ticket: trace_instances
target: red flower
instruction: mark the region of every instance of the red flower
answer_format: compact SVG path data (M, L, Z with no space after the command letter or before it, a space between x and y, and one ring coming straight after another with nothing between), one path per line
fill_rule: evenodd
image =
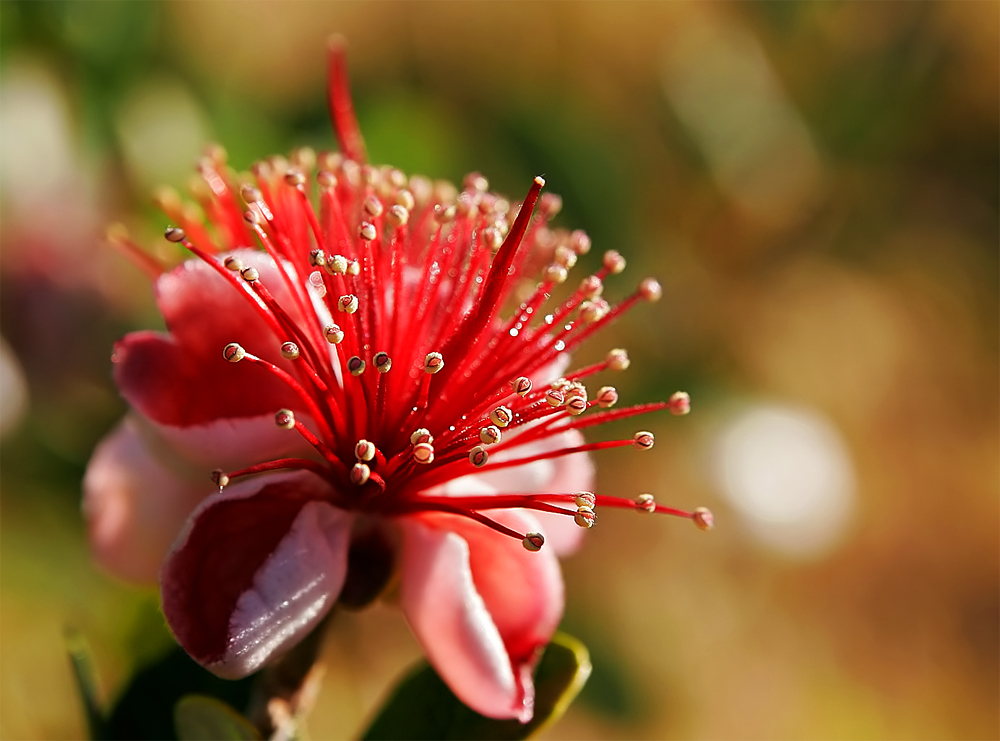
M156 278L157 299L169 332L133 332L115 346L115 380L134 411L96 450L85 480L85 505L98 560L127 579L160 578L164 614L179 643L200 663L223 677L244 676L301 640L337 602L361 606L377 596L397 574L400 606L435 668L465 704L490 717L531 719L532 669L562 616L563 587L556 556L573 548L582 529L593 525L597 504L679 514L709 527L708 510L686 513L656 505L647 494L634 501L591 494L593 471L586 451L622 445L651 448L654 436L644 431L627 440L585 444L580 429L655 410L688 411L685 393L664 402L611 411L618 394L608 385L590 396L582 380L629 364L624 351L613 349L604 362L564 375L567 353L638 301L658 299L659 287L651 278L615 307L601 298L604 278L625 267L617 252L606 253L602 267L555 309L542 309L550 293L591 245L583 232L550 231L545 223L558 209L558 199L542 197L539 177L519 207L488 191L484 177L470 175L462 190L367 164L347 93L342 56L333 50L331 108L344 153L317 157L305 151L255 164L253 184L240 184L217 150L202 161L204 221L170 197L163 207L178 224L165 235L197 256L167 273L120 235L115 236ZM541 271L540 283L513 311L505 310L528 275Z

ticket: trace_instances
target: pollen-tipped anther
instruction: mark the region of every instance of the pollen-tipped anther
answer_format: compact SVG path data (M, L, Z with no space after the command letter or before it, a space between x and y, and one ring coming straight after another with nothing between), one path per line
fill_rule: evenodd
M604 386L599 389L596 398L597 404L602 408L611 408L618 400L618 393L614 386Z
M314 267L323 267L326 263L326 255L322 249L314 249L310 251L309 260L310 265Z
M223 350L223 356L226 361L233 363L240 362L246 355L244 348L239 344L234 342L226 345Z
M714 526L714 518L712 512L707 508L703 507L699 507L694 510L692 517L692 520L698 529L703 530L703 531L712 529Z
M513 414L509 407L504 406L500 406L490 412L490 419L498 428L506 428L511 422L513 418Z
M485 465L488 462L489 454L483 446L476 446L470 451L469 458L470 462L476 467L479 468Z
M332 324L325 327L324 333L328 342L332 344L340 344L343 340L345 335L338 325Z
M353 356L347 360L347 368L351 375L357 377L364 373L366 368L366 364L364 360L357 356Z
M346 273L349 266L348 260L340 254L329 256L324 267L329 274L336 275L342 275Z
M589 529L596 523L596 514L592 508L585 506L580 506L577 511L574 517L575 523L580 527Z
M423 443L429 444L433 442L433 437L429 430L425 428L418 428L411 434L410 438L411 444L416 445Z
M443 356L437 352L430 352L425 357L423 368L425 373L432 374L436 374L444 368L444 363Z
M275 422L278 427L285 429L290 429L294 428L296 423L294 413L288 409L280 409L275 415Z
M553 407L558 407L563 406L566 402L565 395L560 391L556 389L549 389L545 394L545 401Z
M349 475L352 483L358 486L362 486L367 483L371 475L371 471L368 465L364 463L358 462L352 468Z
M375 445L369 441L364 439L359 439L355 446L355 457L360 461L366 462L371 460L375 457L376 449Z
M387 353L379 351L373 357L373 363L376 369L380 373L385 373L390 370L392 363L391 359Z
M293 360L298 358L300 354L299 348L296 343L288 341L283 343L281 346L281 353L284 358Z
M628 368L630 364L630 360L628 356L627 351L621 348L615 348L608 352L606 358L606 362L609 369L617 371L622 371Z
M372 241L376 238L377 234L375 226L369 222L362 222L358 230L358 234L361 239L368 241Z
M597 275L590 275L582 280L578 291L587 299L593 299L599 297L603 291L603 282Z
M284 176L284 182L288 185L292 187L298 188L304 185L306 181L305 175L297 169L289 169Z
M240 274L244 281L248 283L253 283L259 280L259 273L256 268L250 266L240 269Z
M214 469L211 474L211 480L221 489L228 485L230 478L222 469Z
M671 413L678 416L687 415L690 411L690 397L686 392L678 391L671 396L668 402Z
M386 215L386 220L393 228L399 228L407 224L411 213L402 205L396 204L389 208Z
M545 540L543 534L532 532L526 534L522 542L525 549L531 552L536 552L540 550L544 544Z
M635 508L639 511L649 513L655 512L656 506L655 500L652 494L645 493L640 495L634 500Z
M354 314L358 309L359 302L357 297L352 294L348 294L341 296L338 300L338 307L339 311L349 314Z
M242 270L244 266L240 260L233 256L227 256L223 262L224 267L233 272L238 272Z
M178 227L170 227L165 230L164 237L169 241L175 243L179 243L185 240L186 236L184 230Z
M574 499L575 504L579 507L586 507L592 509L595 507L596 501L596 497L593 492L587 491L580 491L575 493Z
M346 272L348 275L357 276L360 274L360 264L358 260L351 260L348 265Z
M558 264L552 264L547 266L543 272L543 279L554 284L561 284L566 281L568 274L567 268L565 266Z
M584 396L574 395L566 402L566 407L567 411L570 415L577 416L583 413L588 408L587 398Z
M524 376L520 376L512 380L511 383L512 391L522 397L526 396L532 390L532 383L530 379Z
M499 443L501 440L501 431L496 425L489 425L480 429L479 434L480 441L485 445L491 445Z
M623 256L615 250L609 250L604 254L602 262L604 269L611 274L619 274L626 268L626 262Z
M645 300L651 302L657 302L662 296L662 287L656 279L649 277L640 282L638 289L639 295Z
M434 447L428 442L422 442L415 445L412 452L413 460L419 464L425 465L434 462Z
M653 447L655 440L653 433L648 431L640 431L635 433L633 440L633 446L641 450L648 450Z

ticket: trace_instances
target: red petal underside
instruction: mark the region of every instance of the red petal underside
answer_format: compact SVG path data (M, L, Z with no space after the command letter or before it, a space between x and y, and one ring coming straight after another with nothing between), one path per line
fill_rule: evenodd
M228 363L221 354L226 343L240 342L248 351L287 369L289 364L281 358L279 341L244 296L207 265L199 261L188 261L158 280L156 297L171 334L140 332L130 334L115 346L115 380L126 399L145 415L164 425L191 426L225 418L239 418L271 413L282 407L301 408L287 387L267 371L248 362ZM286 294L273 262L261 252L239 251L242 262L256 267L280 302ZM293 315L294 301L284 299L283 303Z
M225 498L229 493L215 497L193 514L188 531L168 558L161 573L161 585L164 614L179 643L201 664L212 664L221 661L226 655L230 640L230 621L240 597L251 588L255 576L289 531L294 520L306 503L321 498L326 491L319 481L302 475L266 485L250 497Z

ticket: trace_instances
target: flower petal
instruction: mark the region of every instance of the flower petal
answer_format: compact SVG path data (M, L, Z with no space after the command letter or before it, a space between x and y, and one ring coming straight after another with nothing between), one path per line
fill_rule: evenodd
M401 605L411 626L436 670L460 699L475 711L494 718L515 718L526 723L532 716L534 691L531 674L541 649L546 645L562 616L564 593L558 565L553 551L527 552L519 542L471 520L451 515L423 515L403 521L403 557L401 561ZM490 512L493 518L514 529L535 530L537 524L527 512Z
M88 466L83 482L84 496L83 509L89 524L91 544L97 561L105 568L120 577L135 582L155 582L163 559L191 511L216 489L203 471L197 478L185 476L181 469L166 465L146 443L132 418L127 417L98 446Z
M253 672L272 656L285 652L308 634L323 618L337 598L345 578L349 540L353 516L321 500L330 493L324 482L308 473L270 475L235 485L206 501L195 513L161 571L161 588L164 614L178 642L200 663L221 677L236 678Z
M282 382L262 368L245 361L234 365L225 361L221 352L229 342L239 342L250 352L280 366L290 367L280 354L280 343L288 338L277 338L244 295L202 260L190 260L160 277L156 286L158 302L170 334L147 331L132 333L117 343L113 357L117 385L131 405L158 423L174 426L192 426L219 419L257 416L296 404L296 398ZM241 249L234 254L247 266L254 266L275 298L300 325L305 321L286 290L274 262L264 253Z

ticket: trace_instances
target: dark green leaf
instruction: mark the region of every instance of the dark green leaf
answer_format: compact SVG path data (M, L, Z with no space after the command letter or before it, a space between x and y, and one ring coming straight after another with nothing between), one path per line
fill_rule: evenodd
M528 738L561 716L580 690L590 674L591 667L587 650L579 641L565 634L555 634L535 672L535 712L531 722L523 725L515 720L496 720L478 714L461 703L427 663L422 661L396 688L363 736L364 741L394 740L471 739L511 740Z
M174 647L167 655L137 673L132 679L116 705L108 721L107 734L110 739L177 739L174 724L174 707L181 698L192 693L212 696L234 707L247 708L253 682L252 677L234 681L220 679L200 666L179 647Z
M262 738L250 721L224 702L209 696L192 694L182 697L174 707L174 722L178 738L182 741L248 741Z

